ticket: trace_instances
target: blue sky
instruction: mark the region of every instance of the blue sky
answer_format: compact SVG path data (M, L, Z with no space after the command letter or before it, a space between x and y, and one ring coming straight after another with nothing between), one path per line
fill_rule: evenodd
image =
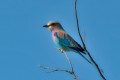
M45 70L38 68L38 65L44 65L56 68L62 68L69 69L69 67L64 55L59 52L56 48L51 38L51 33L46 29L42 27L46 23L51 20L56 20L60 22L62 24L64 28L75 40L81 44L77 31L75 20L73 4L74 0L0 0L0 80L73 80L71 76L69 74L61 72L46 74L46 70ZM119 74L120 72L119 67L120 69L120 57L119 59L120 53L120 49L119 44L120 46L120 35L119 37L120 31L120 4L119 6L120 1L118 0L79 0L77 4L78 4L77 8L78 8L79 23L81 27L82 33L86 32L86 44L88 49L95 60L104 71L104 75L106 76L107 80L119 80L120 78ZM94 66L90 65L85 61L78 55L72 52L68 53L69 57L71 60L75 69L76 73L81 80L102 80L99 75Z

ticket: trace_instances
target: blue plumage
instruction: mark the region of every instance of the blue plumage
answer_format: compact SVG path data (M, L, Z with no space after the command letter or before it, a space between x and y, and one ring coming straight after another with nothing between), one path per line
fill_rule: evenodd
M54 35L56 37L56 41L54 41L61 50L62 48L62 51L73 51L78 53L87 61L91 64L91 62L81 53L87 54L85 53L84 53L84 49L71 37L69 35L62 31L57 31L59 32L55 32ZM60 35L61 35L61 36L60 37Z
M71 36L67 34L63 28L60 23L53 21L50 22L46 25L44 26L49 28L48 29L52 32L52 36L53 40L58 47L61 52L67 51L71 51L75 52L79 54L86 60L90 63L92 63L82 54L87 54L83 51L85 50L81 47L81 45L76 42Z

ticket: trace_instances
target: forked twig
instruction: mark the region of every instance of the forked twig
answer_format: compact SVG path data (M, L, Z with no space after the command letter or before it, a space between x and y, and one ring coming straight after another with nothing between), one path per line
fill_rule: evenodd
M66 58L69 64L71 70L62 69L58 68L51 68L47 66L39 66L40 68L47 69L49 71L47 73L55 72L59 71L66 72L73 76L74 79L76 80L80 80L76 75L74 71L74 69L70 60L67 54L64 52Z
M88 55L90 59L93 63L98 71L103 80L107 80L106 79L102 73L102 72L99 67L97 63L95 61L90 54L90 52L86 49L86 45L85 45L84 41L80 32L79 23L78 21L77 10L76 6L77 0L74 0L74 4L75 14L77 27L79 36L80 36L81 41L83 45L83 47L85 51Z
M61 71L66 72L71 74L71 72L69 70L57 68L51 68L47 66L38 66L41 68L49 70L47 73L56 72L57 71Z

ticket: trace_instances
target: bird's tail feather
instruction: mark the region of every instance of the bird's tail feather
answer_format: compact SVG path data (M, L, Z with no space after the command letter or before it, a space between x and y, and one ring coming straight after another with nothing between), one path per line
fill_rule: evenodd
M86 54L86 53L79 48L77 47L68 47L75 52L76 52L82 56L85 60L91 64L93 63L87 59L83 54L87 55Z
M79 53L85 60L91 64L93 63L87 59L84 55L79 52Z

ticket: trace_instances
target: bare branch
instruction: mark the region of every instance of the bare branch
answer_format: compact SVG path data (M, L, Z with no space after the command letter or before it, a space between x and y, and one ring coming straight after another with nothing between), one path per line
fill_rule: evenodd
M70 59L69 59L67 54L66 53L65 51L64 53L66 58L70 66L72 72L74 72L74 70L71 62Z
M75 80L79 80L75 74L74 69L70 60L67 54L66 53L65 51L64 53L66 57L66 59L67 59L71 69L71 72Z
M100 75L103 79L103 80L107 80L106 79L103 74L102 72L104 71L101 71L100 67L99 69L99 66L95 61L90 54L87 49L85 50L91 60L94 64Z
M86 43L86 33L84 31L84 41L83 39L85 45Z
M48 73L60 71L66 72L71 74L71 71L65 69L55 68L51 68L47 66L38 66L41 68L49 70L50 71L46 73Z
M46 73L56 72L60 71L68 73L73 76L74 79L76 80L80 80L76 75L74 71L74 69L70 60L68 56L65 52L62 53L64 53L67 60L69 64L71 70L62 69L58 68L51 68L47 66L38 66L43 69L47 69L49 71Z
M102 73L102 72L99 67L98 65L92 57L89 52L86 48L86 46L83 39L81 34L80 31L78 19L77 13L77 9L76 6L77 0L74 0L74 4L75 14L77 27L79 36L80 36L81 41L83 45L83 47L85 51L89 57L91 61L92 61L99 73L103 80L107 80L106 79Z
M80 37L81 41L83 45L83 48L86 49L86 47L83 39L81 34L80 33L79 22L78 21L77 10L76 6L77 0L73 0L75 1L74 4L74 8L75 12L76 22L78 30L78 33Z

